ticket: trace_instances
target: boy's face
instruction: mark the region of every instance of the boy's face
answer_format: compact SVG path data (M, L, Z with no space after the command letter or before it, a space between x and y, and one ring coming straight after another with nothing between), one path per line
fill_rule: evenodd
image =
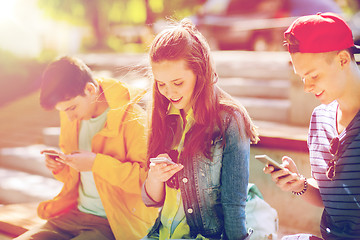
M57 103L55 107L58 111L62 111L66 113L70 121L77 120L87 120L91 118L92 118L96 108L96 99L95 95L85 90L85 94L84 96L80 95L68 100Z
M330 53L295 53L291 54L291 59L295 73L300 76L304 84L304 91L314 94L316 98L320 100L320 102L324 104L328 104L335 100L340 98L344 93L345 81L345 77L344 73L338 54L332 52Z

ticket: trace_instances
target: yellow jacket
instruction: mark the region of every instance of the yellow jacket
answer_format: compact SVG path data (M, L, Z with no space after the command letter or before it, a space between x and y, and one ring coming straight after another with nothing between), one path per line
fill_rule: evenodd
M97 153L92 169L96 186L100 196L109 222L114 234L117 239L140 239L146 235L148 228L152 226L158 214L158 209L146 207L142 201L141 194L141 187L146 177L147 171L146 160L145 115L140 106L132 103L129 89L121 82L111 79L97 79L104 92L105 96L110 108L105 126L92 140L92 152ZM55 178L64 183L62 190L54 199L40 203L38 213L41 218L48 219L63 213L72 208L77 206L79 178L79 174L76 170L66 166L63 170L55 174ZM60 112L61 128L59 143L61 149L66 155L78 149L79 121L70 121L64 112Z

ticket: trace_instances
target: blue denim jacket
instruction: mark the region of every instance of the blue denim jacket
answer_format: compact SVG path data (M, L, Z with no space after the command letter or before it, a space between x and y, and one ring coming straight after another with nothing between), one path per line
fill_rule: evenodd
M177 173L187 221L190 228L191 236L195 237L198 234L211 239L244 239L247 235L245 224L245 206L246 202L249 171L250 139L246 136L242 117L237 112L237 120L230 114L224 112L223 119L227 124L225 134L225 144L224 146L218 130L215 131L211 140L211 152L212 160L208 159L200 152L187 159L181 159L185 169ZM161 207L164 202L155 202L146 194L146 190L143 187L143 200L147 206ZM159 217L148 235L149 237L158 231L161 223ZM170 122L175 120L170 118L169 126L174 125ZM240 132L237 122L241 123ZM186 138L191 137L187 135Z

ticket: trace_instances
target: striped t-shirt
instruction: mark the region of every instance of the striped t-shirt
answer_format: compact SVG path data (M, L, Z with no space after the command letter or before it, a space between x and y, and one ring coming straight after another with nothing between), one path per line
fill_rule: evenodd
M339 135L337 131L336 116L338 105L337 100L328 105L321 105L314 109L312 116L309 131L308 143L312 175L317 182L323 202L325 207L321 223L321 230L322 234L325 239L360 239L360 132L360 111L358 113L344 131ZM336 162L336 168L335 177L331 180L327 178L326 173L329 162L335 157L329 152L331 139L339 137L339 150L337 154L339 158Z

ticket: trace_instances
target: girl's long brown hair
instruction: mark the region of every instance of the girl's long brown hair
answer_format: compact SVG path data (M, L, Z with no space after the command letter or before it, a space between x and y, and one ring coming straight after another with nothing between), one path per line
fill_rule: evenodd
M209 45L201 34L188 19L184 19L178 23L173 23L168 29L164 30L156 36L150 48L150 63L158 63L162 61L170 61L184 59L187 63L189 69L192 70L197 78L191 102L194 113L195 120L195 124L192 129L191 138L186 140L183 152L186 155L191 155L196 152L200 151L209 157L210 144L211 140L205 141L211 137L207 134L212 133L216 125L223 136L225 129L225 124L221 119L219 114L221 110L227 111L231 114L235 115L235 111L239 112L243 118L242 125L244 122L246 133L252 143L257 143L258 139L258 134L254 125L244 107L223 91L216 85L217 79L213 62L211 58ZM153 85L153 100L151 108L151 114L148 144L148 156L152 157L164 152L164 144L166 137L166 131L164 131L165 121L170 101L159 92L157 85L154 80Z

